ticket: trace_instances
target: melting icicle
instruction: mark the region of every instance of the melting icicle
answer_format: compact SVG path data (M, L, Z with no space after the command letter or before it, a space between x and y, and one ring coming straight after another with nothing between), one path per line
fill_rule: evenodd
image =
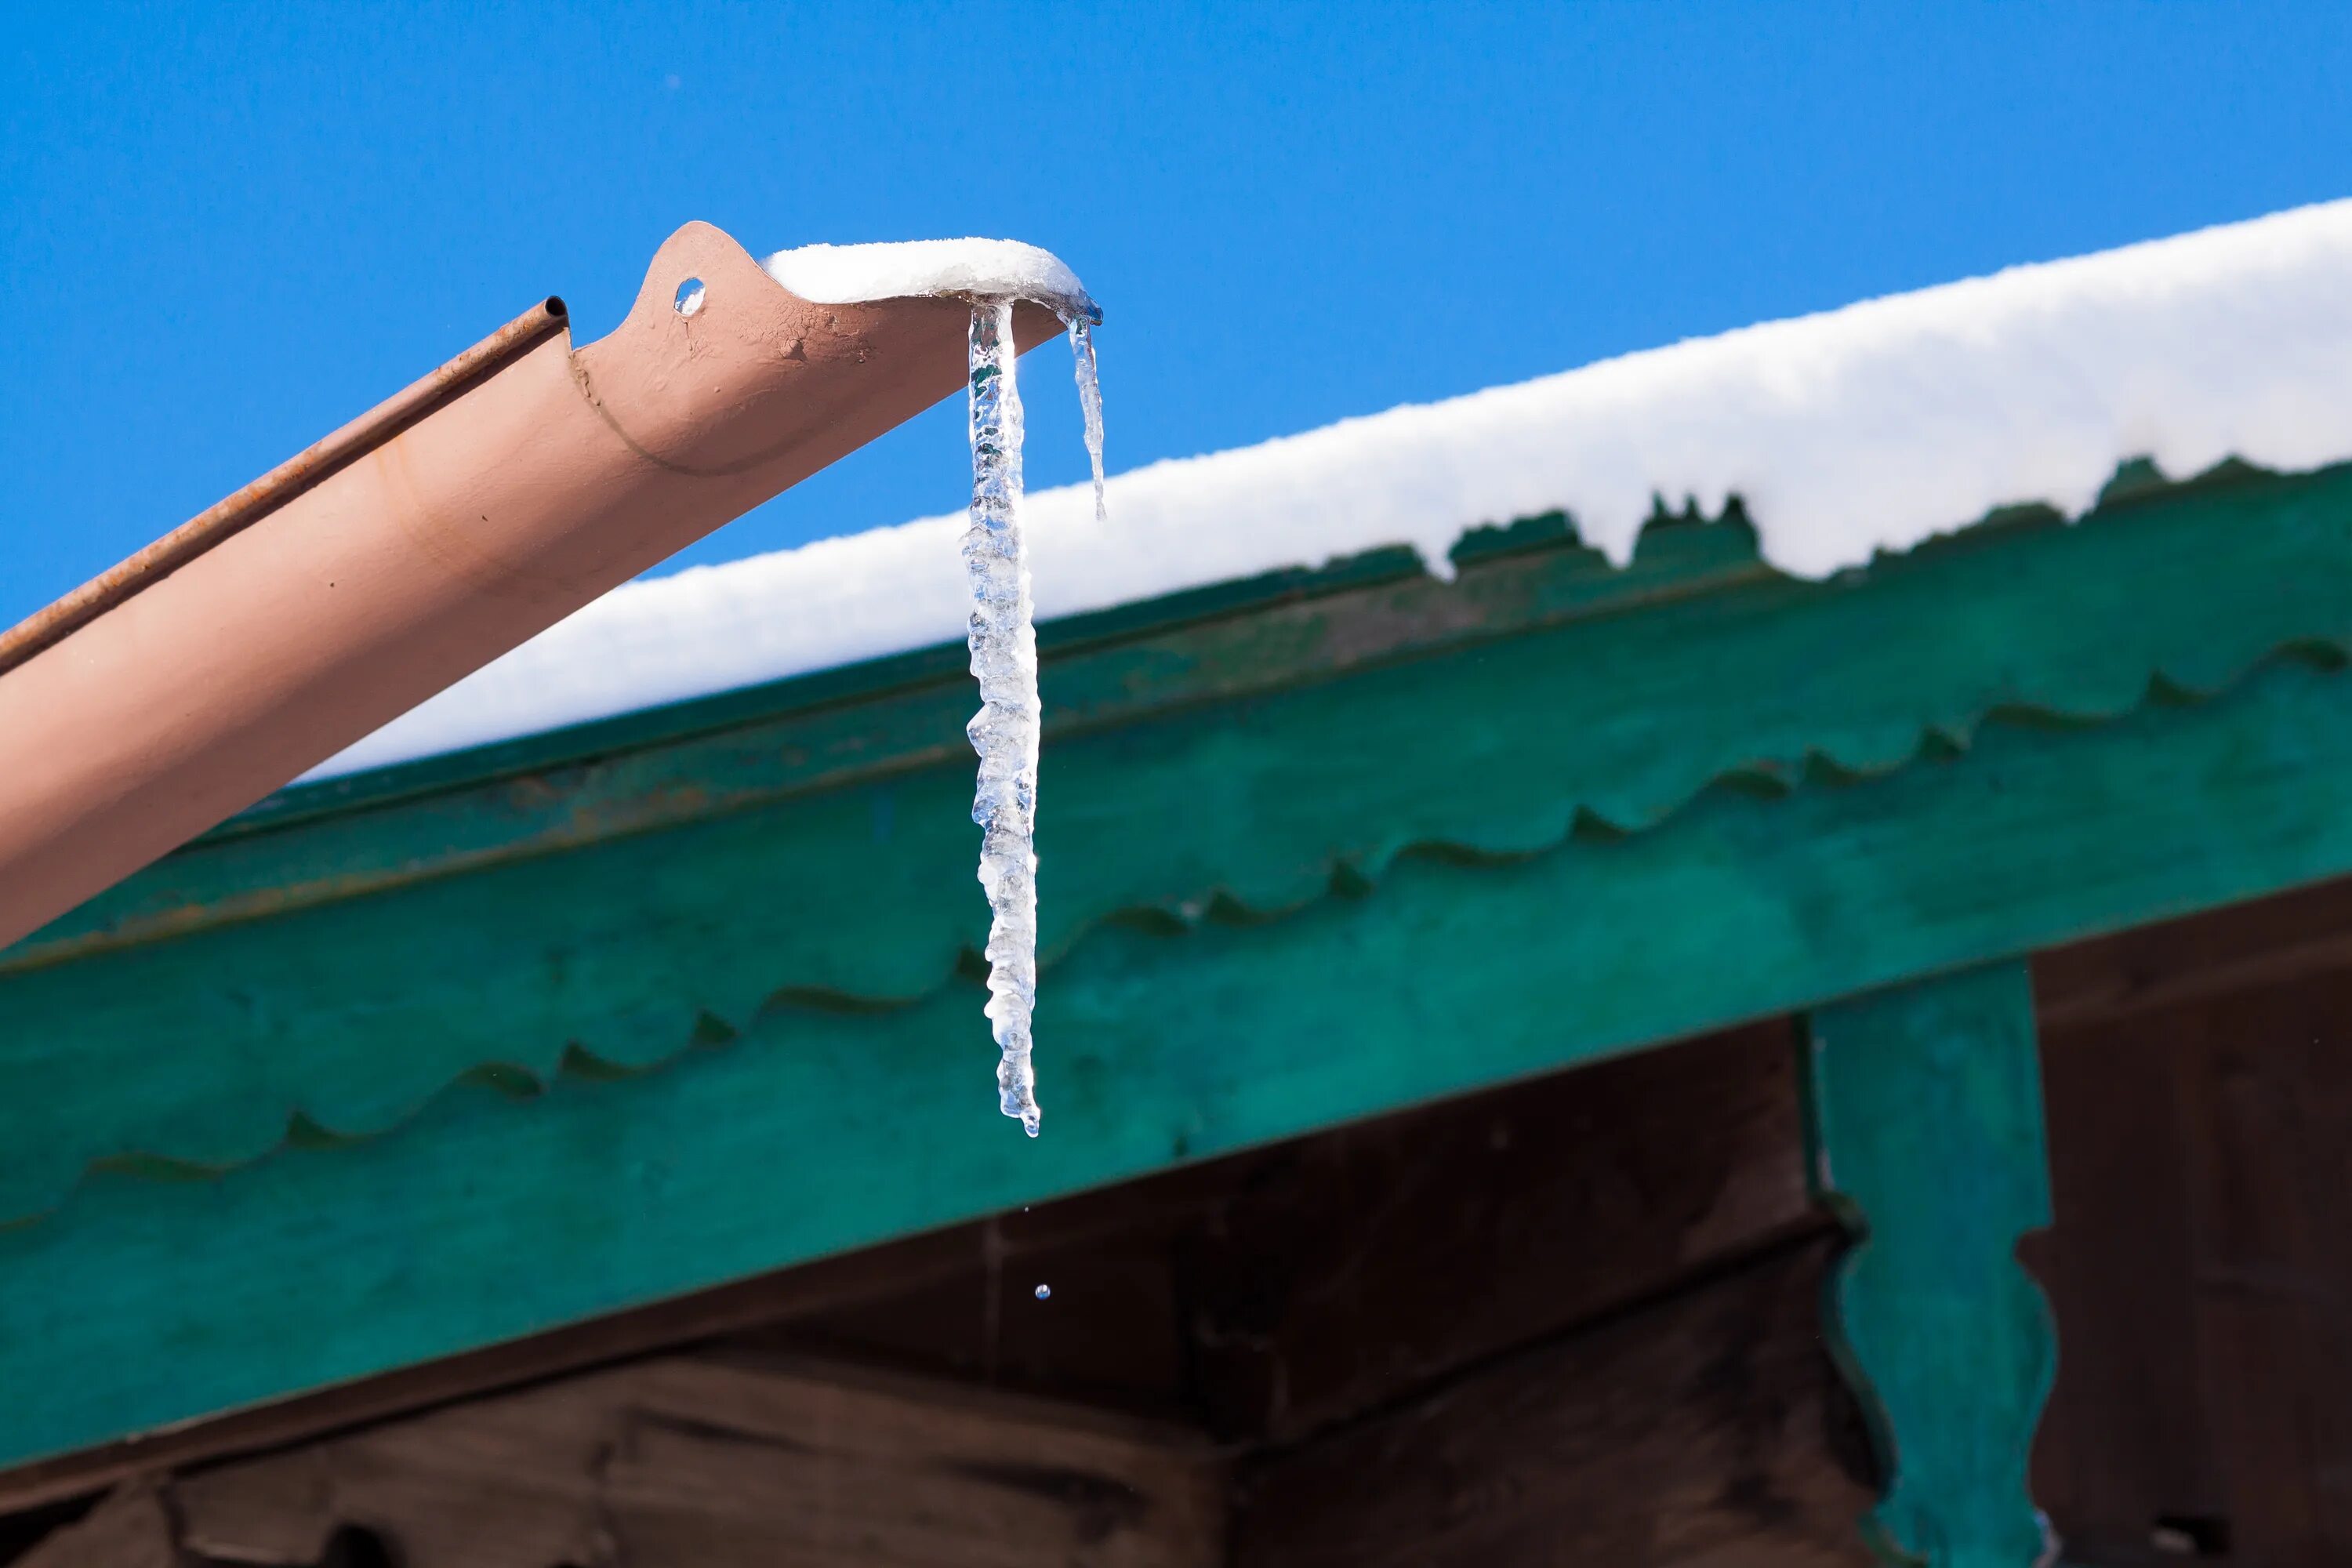
M966 728L981 763L972 815L983 832L979 877L992 907L988 948L990 1000L986 1009L1001 1055L998 1075L1001 1109L1035 1137L1043 1117L1034 1093L1032 1025L1036 979L1035 798L1040 742L1040 704L1030 582L1022 531L1024 414L1017 385L1012 299L992 298L974 301L970 337L970 433L973 459L972 492L962 549L973 598L968 635L971 669L980 683L982 705ZM1097 520L1106 521L1102 425L1097 362L1088 315L1063 313L1070 335L1094 483Z
M968 628L971 665L983 704L966 729L981 762L972 815L983 834L978 875L992 910L987 949L990 999L985 1009L1002 1056L998 1072L1001 1109L1035 1137L1042 1119L1034 1092L1031 1022L1035 985L1035 860L1034 834L1040 711L1029 577L1021 531L1023 413L1015 379L1012 300L986 300L974 303L970 337L970 429L974 479L962 552L974 600Z
M1064 316L1071 342L1085 430L1085 441L1090 461L1097 523L1108 522L1105 498L1104 441L1097 364L1090 324L1081 316Z

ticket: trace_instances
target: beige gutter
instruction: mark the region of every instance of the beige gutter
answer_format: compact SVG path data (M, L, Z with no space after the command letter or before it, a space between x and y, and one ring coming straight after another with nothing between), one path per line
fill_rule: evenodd
M698 222L663 244L630 314L610 336L574 352L561 300L550 300L459 358L0 637L0 947L14 942L268 794L616 585L962 386L969 306L943 298L819 306L787 292L726 234ZM1025 306L1015 322L1024 349L1057 329L1048 311ZM704 283L700 309L686 316L673 303L685 279Z

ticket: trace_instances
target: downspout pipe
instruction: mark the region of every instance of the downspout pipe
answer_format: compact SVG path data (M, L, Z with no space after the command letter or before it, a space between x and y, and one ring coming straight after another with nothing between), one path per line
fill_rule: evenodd
M608 336L575 351L561 300L549 300L443 368L0 637L0 947L13 942L244 808L575 610L958 390L965 381L969 304L944 297L820 305L791 294L720 229L695 222L660 247L627 318ZM1015 331L1024 350L1058 330L1050 311L1023 306Z

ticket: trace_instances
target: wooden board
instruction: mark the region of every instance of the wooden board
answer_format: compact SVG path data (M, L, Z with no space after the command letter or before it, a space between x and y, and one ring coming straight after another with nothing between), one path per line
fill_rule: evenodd
M1223 1471L1205 1446L1178 1432L951 1385L817 1368L661 1360L457 1406L311 1447L174 1479L165 1492L181 1546L207 1559L305 1567L320 1563L339 1529L362 1527L406 1568L618 1568L624 1564L821 1568L985 1568L1053 1563L1077 1568L1217 1568L1223 1561ZM121 1568L108 1558L55 1554L49 1568Z
M1688 1276L1829 1223L1809 1199L1802 1169L1794 1039L1778 1021L1599 1065L1446 1108L1340 1130L1267 1161L1216 1224L1186 1236L1180 1270L1194 1327L1192 1364L1196 1409L1221 1438L1287 1441L1418 1393L1464 1368L1664 1291Z
M2160 1519L2225 1519L2230 1510L2203 1406L2197 1365L2193 1246L2174 1067L2162 1014L2146 1011L2122 1019L2056 1028L2044 1036L2043 1072L2048 1105L2054 1226L2020 1249L2050 1296L2061 1336L2057 1376L2035 1451L2034 1490L2071 1548L2084 1563L2156 1563L2152 1537Z
M2187 1108L2190 1219L2197 1237L2197 1343L2205 1407L2232 1499L2232 1549L2251 1561L2314 1567L2352 1558L2352 986L2336 981L2281 987L2188 1008L2180 1018L2179 1091Z
M2352 973L2352 880L2334 880L2221 909L2154 923L2038 953L2033 958L2036 1013L2044 1032L2097 1028L2189 1004L2307 978ZM2105 1037L2120 1041L2129 1031L2116 1029Z
M100 1501L88 1515L52 1532L15 1561L16 1568L187 1568L166 1501L152 1484L135 1481Z
M2231 1561L2289 1564L2336 1563L2352 1554L2352 1429L2342 1414L2352 1405L2352 889L2339 884L2054 952L2037 963L2042 1004L2056 1022L2044 1039L2057 1225L2026 1253L2058 1308L2062 1343L2058 1379L2037 1454L2036 1489L2085 1562L2158 1565L2196 1548Z
M1816 1241L1782 1249L1607 1327L1503 1360L1438 1391L1244 1468L1234 1523L1235 1568L1516 1568L1587 1563L1626 1568L1864 1568L1873 1562L1854 1527L1873 1495L1845 1467L1861 1439L1857 1423L1818 1336L1818 1310L1828 1247Z

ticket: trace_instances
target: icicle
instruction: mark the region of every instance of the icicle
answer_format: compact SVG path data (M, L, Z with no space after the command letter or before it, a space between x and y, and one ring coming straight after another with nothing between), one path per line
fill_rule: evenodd
M1021 531L1023 414L1016 382L1011 300L976 301L970 335L970 426L974 480L962 550L974 601L968 628L971 671L979 681L983 704L966 729L981 762L972 816L983 833L978 876L992 906L988 1016L1002 1056L998 1072L1001 1109L1035 1137L1041 1123L1032 1058L1032 1016L1035 986L1036 888L1034 835L1040 712L1029 578Z
M1081 316L1065 316L1073 353L1085 429L1085 441L1090 460L1097 523L1108 522L1105 497L1104 439L1097 358L1090 324Z
M1001 1056L998 1075L1001 1108L1036 1137L1043 1116L1034 1093L1032 1025L1036 980L1035 799L1040 742L1040 706L1030 584L1022 533L1024 415L1017 384L1011 299L984 299L974 302L970 338L970 433L973 459L972 492L962 548L973 600L968 635L971 669L981 687L982 705L966 728L981 763L972 814L983 835L978 876L991 905L988 1016ZM1097 522L1107 521L1099 384L1090 322L1083 314L1063 316L1069 330L1092 471Z

